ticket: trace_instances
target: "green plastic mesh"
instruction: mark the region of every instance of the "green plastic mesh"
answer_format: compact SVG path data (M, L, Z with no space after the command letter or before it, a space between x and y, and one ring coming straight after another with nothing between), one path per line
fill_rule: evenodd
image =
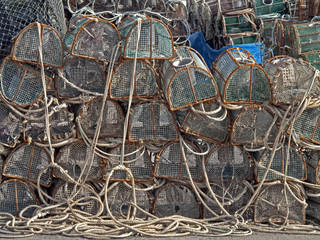
M320 50L320 26L318 22L317 22L312 23L298 24L292 25L291 30L293 33L293 46L297 52L298 54Z
M286 1L282 0L254 0L255 11L256 11L257 16L263 15L274 14L284 14L284 13L286 9Z
M253 29L252 23L249 22L247 18L246 18L242 15L224 15L223 17L222 15L223 30L223 34L226 35L238 33L249 32L255 32L254 27ZM251 19L249 20L253 22L255 21L255 19L254 15L251 15L251 14L247 16Z
M302 58L303 57L305 61L309 62L312 66L318 70L320 70L320 53L319 51L317 52L306 53L302 54Z

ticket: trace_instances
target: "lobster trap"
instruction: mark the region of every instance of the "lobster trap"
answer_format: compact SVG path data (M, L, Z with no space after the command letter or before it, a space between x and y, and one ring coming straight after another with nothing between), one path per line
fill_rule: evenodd
M99 65L95 60L77 57L73 57L66 61L63 67L63 73L64 77L76 87L92 93L98 93L103 94L105 89L106 82L105 75L103 71ZM63 78L59 76L57 82L57 90L59 98L63 99L68 98L73 98L81 96L81 91L68 84Z
M119 13L124 13L132 11L137 11L141 9L140 2L139 0L134 0L130 1L126 0L117 0L115 1L116 5L116 12Z
M137 59L172 59L174 56L174 49L173 38L171 33L168 27L162 21L152 18L128 17L120 24L119 29L120 34L122 39L122 53L124 58L133 59L137 56Z
M40 180L40 185L47 187L51 185L52 177L52 169L53 168L49 167L51 162L50 157L46 149L37 146L33 144L23 143L14 149L8 156L5 162L3 169L3 176L20 179L32 182L37 184L38 178L40 173L42 173Z
M251 157L248 152L241 148L243 147L224 144L215 146L209 153L205 161L205 170L208 178L210 182L222 182L225 180L248 180L252 179L252 170L251 166L253 161Z
M254 0L254 8L257 16L275 14L284 14L286 9L286 1L284 0Z
M253 194L253 189L248 182L242 181L225 181L221 183L214 183L210 184L210 186L217 199L221 205L230 215L234 215L240 213L245 206L250 200ZM209 199L206 199L205 202L209 208L211 210L218 215L225 215L224 211L220 208L218 204L212 197L211 191L207 190L205 195L209 196ZM249 220L253 219L253 207L249 207L243 215L244 219ZM208 209L204 207L204 211L203 215L204 219L213 218L215 217Z
M238 48L229 48L220 54L213 64L212 69L214 78L217 83L223 102L237 104L260 104L264 102L268 102L271 100L270 85L270 81L268 76L264 69L256 63L252 55L246 50Z
M277 105L290 104L295 105L303 100L312 83L313 83L311 90L307 96L313 97L317 97L319 94L319 85L320 83L318 78L316 78L316 69L307 62L290 57L286 56L278 56L268 60L263 67L268 74L271 82L272 100L273 104Z
M133 89L134 87L133 96L134 99L139 98L154 98L159 96L158 77L154 69L150 63L142 59L137 61L135 66L135 60L127 60L118 65L114 71L111 78L110 87L110 97L113 99L128 99L130 96L130 89L132 78L134 78L134 82Z
M182 1L180 1L170 0L166 2L166 18L168 18L172 20L187 20L188 18L188 10L187 8Z
M270 47L272 47L273 43L273 29L274 25L278 20L278 18L272 17L260 17L259 19L258 17L259 26L262 32L261 36L263 40L263 41L267 48Z
M56 159L56 163L66 171L73 179L78 180L81 176L81 180L85 179L88 181L96 182L101 180L104 170L104 165L102 159L96 154L92 155L91 147L86 145L83 141L78 141L60 149ZM54 176L59 178L67 182L70 180L65 175L59 168L55 168L54 172Z
M124 119L124 114L122 109L120 105L116 102L112 100L107 100L104 107L99 139L114 137L117 138L122 138L123 133ZM96 131L97 125L97 121L99 118L102 111L103 99L99 97L92 100L88 102L83 105L77 118L78 130L78 136L84 137L94 138L93 137Z
M196 104L218 98L219 95L215 81L200 54L193 49L188 47L179 47L175 49L175 59L172 61L165 61L163 65L163 69L162 88L170 108L172 111L184 108Z
M287 181L289 181L293 178L301 180L307 180L307 170L305 158L302 152L294 145L283 144L280 148L275 151L275 154L265 179L265 182L270 182L281 179L280 180L284 179L284 175L288 176ZM256 159L255 173L255 177L257 182L261 182L266 171L268 165L271 160L272 151L267 149L257 154ZM289 156L286 154L289 150Z
M314 151L307 163L307 181L315 184L320 185L320 155L318 151ZM319 202L320 204L320 201Z
M72 183L61 182L56 185L53 189L52 197L58 202L68 202L68 204L63 204L62 207L75 209L94 215L99 212L99 206L98 201L94 198L98 198L98 194L95 194L95 190L90 184L76 185ZM52 204L57 203L53 202Z
M223 16L225 13L235 11L249 8L250 2L247 0L205 0L205 1L208 5L210 9L212 14L215 16L217 15L220 10Z
M307 201L307 203L306 214L308 218L314 220L318 223L320 222L320 197L312 197L308 196ZM319 190L311 189L312 188L308 189L307 187L306 192L313 194L319 194Z
M254 106L249 106L242 110L236 118L234 122L232 127L231 138L231 143L235 145L246 145L248 150L253 147L260 147L270 143L274 142L279 131L278 126L279 122L277 119L275 122L275 115L268 107L262 106L252 105Z
M123 163L126 167L130 169L136 183L137 182L145 182L153 180L153 165L151 161L151 157L145 148L141 145L133 143L129 143L125 145L124 157L123 158ZM106 180L107 176L113 168L119 165L121 161L121 155L122 145L118 145L118 146L110 150L110 157L105 159L106 165L104 177L104 180ZM111 177L110 180L115 181L131 181L130 175L124 170L116 170Z
M186 164L188 166L191 176L193 180L201 180L202 176L202 160L201 156L194 154L196 153L200 153L200 150L192 143L187 141L182 145L184 149L185 157L185 161L182 152L180 141L174 141L176 142L171 142L164 146L158 154L156 158L155 165L155 176L158 177L173 179L190 179L187 169Z
M290 15L292 18L305 19L309 19L312 15L313 8L312 3L313 2L317 1L315 0L289 0L289 11Z
M282 182L274 184L270 185L267 185L262 189L255 202L254 207L254 221L257 223L285 223L283 222L294 224L305 224L305 196L303 186L295 183L287 183L285 186Z
M101 61L110 62L113 58L113 51L116 47L120 41L120 36L118 31L116 27L110 22L100 18L94 17L81 16L72 22L63 40L65 50L69 52L71 55L88 58ZM121 51L117 51L115 57L115 62L119 62L120 52Z
M7 57L3 62L1 68L0 73L0 80L1 94L3 99L8 103L12 105L23 107L30 105L42 97L43 93L43 86L40 71L39 71L28 65L24 64L14 61ZM47 89L51 83L52 79L45 74L45 80Z
M133 197L132 188L123 183L119 182L109 187L106 200L110 210L111 214L115 217L119 218L123 218L134 217L142 219L147 219L148 215L141 211L137 209L135 215L134 215ZM151 200L152 202L151 196L148 192L139 190L139 189L143 189L143 186L139 184L135 184L136 186L135 192L136 204L141 208L147 212L150 212L151 204Z
M102 13L107 11L112 12L116 12L116 2L118 1L112 0L93 0L92 4L92 8L95 13Z
M213 101L211 102L201 103L193 107L197 110L188 110L186 114L182 119L180 123L180 131L200 138L210 142L219 143L223 143L227 140L230 118L228 111L215 102ZM206 115L206 112L217 112L212 115ZM196 111L204 111L205 115Z
M0 105L0 113L1 111L0 118L0 144L9 147L15 147L18 142L20 137L22 133L22 119L21 117L16 115L5 103L1 102Z
M73 122L74 118L74 114L68 111L67 106L64 104L59 103L58 99L54 99L48 103L51 105L48 107L49 113L50 132L51 142L55 143L72 138L76 135L75 127ZM24 140L30 142L30 141L41 142L48 141L48 137L45 128L46 121L44 117L45 115L45 105L43 101L39 100L36 104L32 105L29 109L30 113L29 111L26 115L30 118L23 120L23 132Z
M191 187L185 184L177 183L168 183L158 191L155 197L153 208L153 212L155 216L160 217L166 217L174 215L178 215L190 218L196 218L196 219L201 217L201 209L200 204L197 199L195 194L191 188Z
M31 24L19 33L15 40L12 51L12 57L14 60L31 63L42 64L40 61L40 54L42 55L43 65L48 66L59 68L63 66L63 47L62 40L58 32L53 28L47 25L43 24L34 23ZM42 48L41 54L39 47L41 41Z
M139 103L133 107L129 118L128 137L129 141L133 142L150 141L169 141L178 140L179 136L175 118L168 108L166 104L162 101L155 101L144 101Z
M318 70L320 70L320 48L319 51L310 52L301 54L300 56L307 62L309 62L312 66Z
M20 180L15 179L11 179L3 182L0 186L0 212L6 212L14 216L18 217L22 210L31 205L38 205L40 204L37 198L33 189L26 183ZM30 208L24 212L23 216L32 217L35 208Z

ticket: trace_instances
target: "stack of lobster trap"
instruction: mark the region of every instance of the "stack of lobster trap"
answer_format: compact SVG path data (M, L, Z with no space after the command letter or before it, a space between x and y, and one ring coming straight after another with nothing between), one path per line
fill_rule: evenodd
M0 127L1 159L0 212L30 217L35 213L33 205L56 204L64 207L64 211L72 212L70 208L85 212L94 216L124 218L133 217L147 220L148 212L162 218L174 215L208 219L221 215L241 216L257 223L287 223L304 224L306 220L306 192L302 183L307 180L317 186L320 182L320 160L318 151L313 151L320 145L319 110L320 81L317 70L306 61L287 56L278 56L270 59L261 67L249 52L240 48L230 48L222 53L211 66L207 66L201 54L187 45L187 36L190 32L192 13L181 1L140 1L109 3L97 0L84 2L68 1L68 6L74 13L66 30L57 29L57 19L45 23L36 18L14 37L11 45L2 44L3 49L12 47L10 53L3 59L0 71ZM234 0L230 1L211 1L200 10L211 6L216 43L241 44L259 42L276 29L280 52L287 45L311 62L320 55L314 51L318 43L320 25L315 22L298 24L303 4L299 2ZM309 208L315 218L320 219L319 190L312 189ZM274 21L273 13L281 14L295 12L295 19ZM81 7L89 7L99 16L79 14ZM206 22L198 18L198 22L210 29ZM259 28L258 19L264 25L264 33ZM143 210L134 210L133 201ZM190 1L189 6L201 3ZM275 27L267 27L269 23L275 23ZM104 206L100 206L96 199L100 199Z

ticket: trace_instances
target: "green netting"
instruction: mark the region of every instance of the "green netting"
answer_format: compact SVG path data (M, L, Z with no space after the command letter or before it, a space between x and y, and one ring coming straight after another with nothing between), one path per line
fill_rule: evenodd
M235 16L223 16L223 24L225 29L223 30L226 31L222 34L230 34L248 32L254 32L254 29L251 23L242 15L237 15ZM250 20L253 21L254 21L254 19L251 14L250 16Z
M245 36L233 37L229 37L231 38L233 42L232 45L247 44L253 43L257 43L260 42L260 35L258 34L253 34L251 35Z
M320 50L320 27L319 23L315 22L316 23L312 23L300 24L292 25L291 30L293 33L293 45L298 54Z
M282 0L254 0L254 4L256 13L258 16L263 15L279 13L280 14L284 14L284 13L286 9L286 1Z

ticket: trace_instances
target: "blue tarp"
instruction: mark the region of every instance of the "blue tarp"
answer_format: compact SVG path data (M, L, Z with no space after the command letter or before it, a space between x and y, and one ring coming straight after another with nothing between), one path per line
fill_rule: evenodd
M206 41L204 36L202 32L197 32L188 37L192 48L196 50L201 54L209 68L211 68L212 64L217 57L225 50L229 48L233 48L238 47L246 50L250 52L253 56L258 64L262 64L263 48L263 44L261 43L244 44L238 45L232 45L225 47L222 48L218 50L213 49Z

